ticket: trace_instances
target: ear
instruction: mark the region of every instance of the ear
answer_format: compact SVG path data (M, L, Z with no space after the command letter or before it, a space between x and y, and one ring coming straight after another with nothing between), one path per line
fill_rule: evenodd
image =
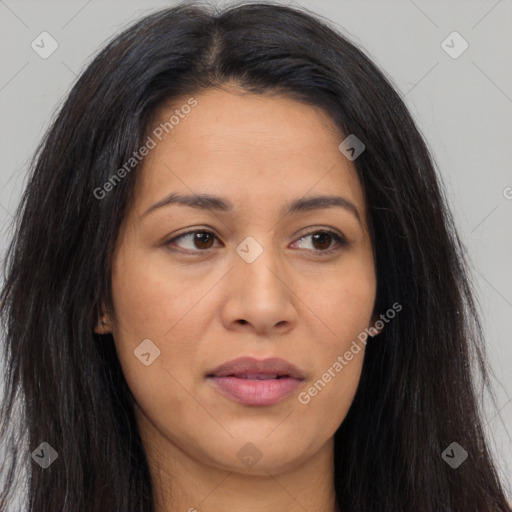
M97 334L106 334L111 333L111 324L109 316L106 312L105 304L102 302L101 308L102 312L102 316L98 320L94 328L94 332Z

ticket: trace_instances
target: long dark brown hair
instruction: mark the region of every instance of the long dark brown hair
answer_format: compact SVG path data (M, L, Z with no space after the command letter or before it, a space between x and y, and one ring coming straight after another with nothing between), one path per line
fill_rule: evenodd
M378 337L368 341L360 383L350 410L335 435L335 491L341 511L485 512L510 510L484 435L479 383L490 386L482 332L468 270L469 265L428 148L391 81L373 62L327 21L302 9L269 3L239 4L220 10L187 2L146 16L109 42L78 79L35 155L27 185L15 216L15 235L8 249L0 306L6 362L5 393L1 417L2 439L6 447L0 508L6 511L23 471L26 479L27 510L31 512L150 512L154 509L153 490L146 456L136 424L132 397L119 363L112 338L92 333L103 300L112 311L111 280L112 253L121 223L132 201L137 177L137 167L100 200L93 192L104 185L142 144L155 111L163 102L231 82L254 94L279 92L328 112L343 134L356 134L366 149L354 162L366 199L377 270L376 312L383 312L398 301L403 309ZM31 459L31 452L45 441L58 451L58 459L44 470ZM468 453L467 459L455 469L441 455L454 441Z

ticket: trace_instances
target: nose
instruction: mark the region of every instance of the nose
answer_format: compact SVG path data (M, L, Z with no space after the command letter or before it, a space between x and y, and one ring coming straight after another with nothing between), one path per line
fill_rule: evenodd
M259 334L282 334L294 328L297 322L298 315L296 307L297 296L293 290L290 273L285 271L285 267L274 250L270 248L264 247L262 253L253 261L235 255L234 268L228 273L227 296L221 312L222 321L227 329L249 330Z

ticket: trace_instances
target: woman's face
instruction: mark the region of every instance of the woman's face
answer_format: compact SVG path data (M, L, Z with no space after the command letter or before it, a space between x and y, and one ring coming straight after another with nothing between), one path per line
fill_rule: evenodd
M281 96L241 94L235 90L208 90L195 96L194 108L180 108L193 102L188 97L161 111L149 134L155 145L145 157L135 200L119 234L113 265L113 313L111 327L120 361L136 402L136 414L145 443L156 458L178 452L199 463L243 473L278 473L303 463L327 448L332 451L333 435L347 414L360 378L365 346L348 361L344 356L360 333L371 325L376 291L376 278L362 190L353 165L337 148L344 138L325 113ZM255 359L280 358L294 366L298 373L283 367L229 366L223 374L215 368L241 356ZM337 205L306 202L317 196L342 197ZM165 201L172 194L190 197L187 204ZM167 125L168 135L159 125L168 121L177 109L180 115ZM203 193L216 198L214 202L196 202ZM298 200L304 204L287 211ZM272 372L286 375L276 379Z

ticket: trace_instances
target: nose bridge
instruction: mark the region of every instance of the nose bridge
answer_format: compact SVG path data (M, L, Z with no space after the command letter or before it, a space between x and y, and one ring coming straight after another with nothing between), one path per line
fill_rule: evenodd
M261 292L268 289L270 293L275 294L279 292L276 288L283 286L281 280L275 275L279 273L281 259L278 250L273 246L271 236L267 235L247 236L236 248L236 252L241 261L236 265L242 275L242 280L245 286L256 288Z
M284 268L278 249L273 245L271 235L263 235L247 236L236 248L238 261L232 271L232 281L229 288L229 297L228 306L225 311L230 322L242 320L251 324L256 330L261 331L267 330L279 324L286 323L291 326L294 321L295 315L292 300L292 293L288 286Z

